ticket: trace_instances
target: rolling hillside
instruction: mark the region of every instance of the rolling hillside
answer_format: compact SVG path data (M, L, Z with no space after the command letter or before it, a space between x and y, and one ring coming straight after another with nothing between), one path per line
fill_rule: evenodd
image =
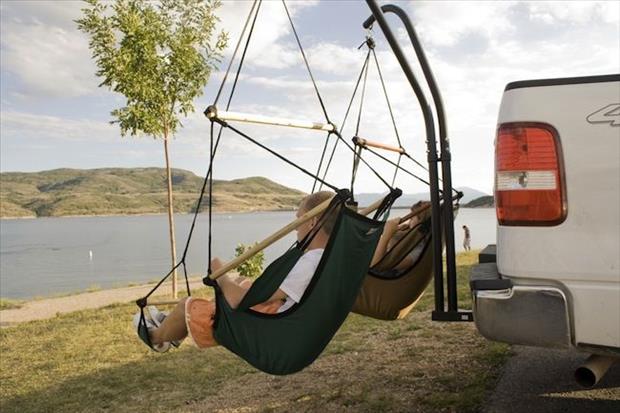
M479 198L477 198L464 205L465 208L494 208L495 206L494 198L491 194L487 196L483 196Z
M0 174L0 217L30 217L90 215L145 214L166 212L166 201L165 170L161 168L105 168L92 170L62 169L31 173L9 172ZM279 210L296 208L304 194L299 191L280 185L261 176L228 181L214 181L213 194L215 211L236 212L258 210ZM174 212L184 213L193 212L196 206L200 189L202 185L202 178L188 171L173 168ZM202 202L204 210L207 199Z
M415 193L413 194L404 194L398 199L396 201L394 205L396 207L408 207L421 200L429 200L430 196L429 193ZM475 189L467 187L460 187L456 190L463 192L464 195L460 202L462 205L480 197L487 196L487 194ZM383 194L375 193L358 193L355 197L361 206L366 206L380 198Z

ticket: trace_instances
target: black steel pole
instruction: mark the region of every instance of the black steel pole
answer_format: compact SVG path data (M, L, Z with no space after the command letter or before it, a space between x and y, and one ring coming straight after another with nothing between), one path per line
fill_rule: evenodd
M448 311L457 311L457 294L456 275L454 229L454 217L452 207L451 157L449 141L447 137L447 122L440 92L424 51L420 43L415 30L406 12L397 6L391 4L380 7L384 13L391 12L397 15L402 21L406 29L428 85L435 105L439 129L439 138L441 153L440 158L442 170L443 195L443 226L446 252Z
M426 132L427 156L429 167L430 194L431 200L431 222L433 237L433 255L435 302L435 311L444 312L443 270L441 233L441 223L439 197L438 171L437 166L438 159L433 114L421 88L417 81L405 56L375 0L366 0L373 15L379 25L411 86L414 91L422 109Z

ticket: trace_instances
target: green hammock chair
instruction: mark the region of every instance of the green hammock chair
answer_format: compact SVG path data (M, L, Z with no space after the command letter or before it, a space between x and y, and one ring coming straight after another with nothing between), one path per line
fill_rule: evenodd
M352 312L377 319L388 320L402 319L412 310L433 278L433 254L431 246L432 239L430 221L431 212L429 208L419 214L420 223L407 231L376 265L371 268L363 283L353 307ZM419 251L413 264L407 268L396 270L396 266L415 249Z
M251 307L269 299L278 288L291 269L302 255L305 242L297 243L282 256L273 262L255 282L236 309L230 307L216 283L209 283L214 287L217 307L214 326L214 336L217 342L264 372L281 375L297 372L310 364L320 355L349 313L368 269L383 228L383 222L360 215L345 207L341 207L332 234L316 271L300 302L280 314L265 314L254 311ZM344 204L342 198L335 203Z

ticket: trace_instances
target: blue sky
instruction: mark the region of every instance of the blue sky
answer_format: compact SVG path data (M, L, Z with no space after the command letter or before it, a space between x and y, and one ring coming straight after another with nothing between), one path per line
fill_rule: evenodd
M469 186L490 193L493 185L493 141L501 94L506 83L524 79L620 73L620 10L618 2L440 2L395 2L410 14L434 71L446 106L453 157L453 181L456 186ZM99 87L85 36L77 30L73 20L80 16L81 2L5 1L1 2L1 90L0 171L35 171L64 167L78 168L164 166L162 142L149 137L121 138L117 126L109 125L111 110L124 104L123 97ZM321 122L323 117L280 2L266 0L259 18L232 110ZM366 52L356 50L366 34L360 24L370 14L365 2L352 1L292 2L288 3L331 119L340 125ZM224 137L215 169L215 178L228 179L259 175L309 192L311 181L266 153L228 132ZM375 29L376 48L404 147L420 162L426 159L423 124L417 102L379 30ZM213 73L203 96L196 100L196 113L187 118L172 145L172 165L203 175L208 165L208 122L200 113L212 102L223 75L221 70ZM309 169L315 169L326 135L320 132L241 124L240 128ZM360 136L391 144L396 143L376 72L370 69ZM220 69L225 69L251 3L246 1L225 2L219 12L222 29L230 32L232 42ZM349 186L352 155L343 150L337 154L328 180L339 186ZM357 192L382 191L383 185L362 167L356 185ZM424 186L402 175L397 184L407 192L426 191ZM347 140L353 136L352 117L342 134ZM391 176L391 169L377 161L373 162L386 176ZM397 31L404 46L409 44L401 28ZM424 177L424 170L411 166L412 171ZM405 48L413 63L413 50ZM390 16L394 28L402 27Z

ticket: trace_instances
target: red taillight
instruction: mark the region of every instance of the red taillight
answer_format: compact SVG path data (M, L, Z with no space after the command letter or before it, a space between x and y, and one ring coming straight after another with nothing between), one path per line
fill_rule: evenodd
M534 123L509 123L500 125L497 134L495 157L495 196L497 217L500 225L518 225L522 226L557 225L566 219L566 207L563 177L564 176L561 149L557 131L549 125Z

